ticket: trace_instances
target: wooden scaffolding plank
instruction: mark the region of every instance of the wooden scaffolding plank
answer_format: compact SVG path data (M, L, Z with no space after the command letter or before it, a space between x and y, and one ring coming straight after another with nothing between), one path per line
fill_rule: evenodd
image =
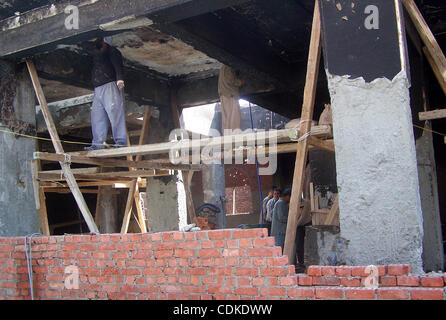
M95 165L102 167L111 167L116 168L116 167L140 169L155 169L176 170L199 171L201 170L201 165L195 164L180 164L176 165L169 162L168 159L150 160L133 161L113 159L104 159L90 158L82 156L71 155L70 161L73 163ZM55 162L64 161L65 157L63 155L51 153L39 152L34 152L34 159L38 159L48 161L53 161Z
M423 48L427 57L442 88L446 95L446 59L444 54L436 39L425 20L417 6L414 0L402 0L403 4L415 26L424 44L426 49Z
M48 221L45 193L38 180L38 173L41 167L40 161L35 159L31 160L31 168L33 184L34 195L36 204L36 208L39 213L41 226L42 234L49 236L50 232Z
M39 187L40 208L39 210L41 219L42 231L43 235L51 236L50 231L48 219L46 201L45 192L43 187Z
M145 177L166 176L171 175L169 170L137 170L133 171L126 171L112 172L94 173L90 174L86 173L78 173L72 174L76 179L81 180L118 180L127 178L129 179L133 178L134 180L140 177ZM58 173L38 172L38 179L41 181L63 181L66 179L65 172L63 177Z
M53 145L57 154L63 154L64 151L52 117L43 91L33 62L28 59L26 62L36 95L40 105ZM65 161L61 161L60 164L65 176L66 180L82 214L91 233L99 233L98 229L91 214L83 196L80 191L69 164Z
M102 181L97 181L79 182L78 185L80 187L89 187L108 186L112 186L116 184L124 185L123 186L123 188L128 188L129 186L129 181L131 180L106 180ZM67 184L57 182L40 182L40 185L45 188L45 190L49 189L50 188L69 188ZM145 187L145 179L141 179L143 180L139 182L140 187Z
M197 224L197 220L195 208L192 195L191 189L190 187L194 172L192 171L181 171L182 178L185 191L186 198L187 210L191 223L193 223Z
M133 203L134 201L136 206L139 224L140 229L142 233L147 233L147 228L141 206L139 200L139 193L138 180L134 178L130 183L129 191L127 199L124 217L123 222L121 228L121 233L125 234L128 232L128 228L133 207ZM147 107L143 119L143 124L141 130L141 134L139 138L139 145L143 145L147 136L149 132L149 127L151 115L151 111L150 107ZM138 155L135 160L137 162L141 161L142 156ZM127 160L132 161L132 156L127 155ZM129 135L128 137L129 146L130 144ZM132 172L137 172L136 170Z
M48 217L47 213L46 198L44 190L45 189L39 185L41 184L37 181L39 188L38 192L39 196L39 202L40 206L39 211L40 215L41 225L43 235L47 235L47 236L51 235L49 225ZM40 160L36 160L36 166L37 172L42 170L42 165ZM36 141L36 151L40 150L39 149L39 143L37 139Z
M140 155L169 154L173 148L186 148L190 146L190 140L184 140L176 142L168 142L120 148L100 150L73 152L68 154L75 156L83 156L93 158L109 158ZM281 129L283 130L272 131L267 134L265 143L268 144L270 138L275 140L279 143L283 143L292 142L296 134L296 129ZM265 132L254 132L247 134L241 134L225 136L225 138L230 139L233 141L242 141L246 144L254 143L265 137ZM209 148L219 148L223 149L225 145L222 137L201 138L200 145ZM311 128L311 136L327 138L332 135L332 127L329 125L323 125L319 126L315 126Z
M101 208L101 205L104 192L107 189L103 186L98 186L97 193L96 203L95 210L95 222L98 227L100 223ZM100 173L104 172L103 171L103 167L100 167L99 170Z
M433 72L435 76L439 82L439 84L441 87L444 93L446 94L446 81L443 81L443 80L440 68L439 68L431 54L427 48L428 47L423 47L422 50L425 55L428 62L431 67Z
M311 146L315 148L324 150L332 152L335 152L334 141L332 140L324 140L314 137L310 136L309 139L308 137L309 141L310 146L308 147L312 147Z
M446 118L446 109L440 109L438 110L437 110L422 112L419 113L419 117L420 121L431 120Z
M304 92L303 104L301 118L302 120L299 132L300 136L307 134L311 129L314 107L317 85L318 74L320 62L321 50L321 24L319 6L318 0L315 3L313 20L307 70L306 81ZM292 260L295 242L297 225L298 218L301 213L301 209L304 175L307 158L307 154L309 143L309 139L304 139L298 143L293 181L292 192L289 210L287 227L284 248L284 254L288 256L289 264L295 264Z
M328 216L327 216L324 224L327 225L339 225L339 195L337 194L334 201L329 213Z
M66 194L71 193L70 189L61 187L59 188L51 188L41 187L44 191L46 193L53 193ZM99 194L99 189L81 188L80 191L84 194ZM103 194L110 194L117 195L121 193L117 190L109 189L104 189L102 193ZM97 223L96 216L95 217L95 221L97 225Z

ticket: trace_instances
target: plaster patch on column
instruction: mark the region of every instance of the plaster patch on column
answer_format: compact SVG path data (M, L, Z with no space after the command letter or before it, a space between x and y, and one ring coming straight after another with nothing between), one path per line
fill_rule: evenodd
M409 90L410 85L405 71L402 71L391 80L382 77L367 83L363 78L352 79L348 76L331 75L327 70L328 85L331 97L333 116L333 129L336 152L337 180L340 193L340 212L341 236L350 241L347 264L411 263L414 271L421 272L422 263L421 256L422 250L423 228L415 146L413 134Z

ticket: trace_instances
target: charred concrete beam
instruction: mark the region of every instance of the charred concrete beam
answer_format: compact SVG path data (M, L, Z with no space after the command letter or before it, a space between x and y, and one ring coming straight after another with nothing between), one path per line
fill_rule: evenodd
M178 105L182 107L189 107L212 103L219 101L218 88L218 75L203 79L197 79L185 81L175 81L174 85L177 89L177 97ZM263 81L248 79L245 85L240 90L240 94L241 98L246 98L252 95L262 93L267 93L272 91L276 88L269 83Z
M165 34L172 35L195 48L195 49L204 53L210 57L215 59L238 70L248 78L269 83L277 87L287 87L293 84L287 82L289 75L281 77L278 70L284 69L284 65L275 70L265 70L266 60L270 66L274 66L273 60L264 57L263 59L252 57L243 57L237 52L233 50L237 45L235 38L225 32L223 27L214 27L208 24L203 25L201 21L193 19L195 21L183 21L178 23L164 24L159 24L152 26ZM254 50L260 52L262 48L258 47ZM204 19L200 16L200 20ZM260 60L264 61L261 64Z
M72 130L91 126L90 112L93 95L86 96L48 104L49 108L59 133L66 134ZM141 105L132 101L126 100L125 106L126 116L129 118L133 118L136 116L143 116L147 105ZM47 131L47 127L39 106L36 113L37 132L42 133Z
M84 88L92 89L91 80L92 58L83 51L76 52L71 50L63 49L59 49L52 52L36 56L34 60L40 77L51 80L56 80L68 84ZM161 76L155 74L149 70L145 71L130 67L124 67L124 79L126 83L126 87L125 92L129 99L138 103L161 107L169 106L169 87L167 78L160 78Z
M121 21L126 21L140 17L149 16L162 21L174 21L213 11L236 4L246 2L246 0L234 0L230 1L218 0L213 1L195 0L130 0L126 1L116 0L81 0L77 1L66 1L44 6L4 20L0 22L0 44L0 57L15 56L29 56L47 50L53 50L57 44L73 44L93 37L103 33L103 27ZM79 21L78 28L66 28L66 21L75 11L66 10L69 5L76 5L78 12Z

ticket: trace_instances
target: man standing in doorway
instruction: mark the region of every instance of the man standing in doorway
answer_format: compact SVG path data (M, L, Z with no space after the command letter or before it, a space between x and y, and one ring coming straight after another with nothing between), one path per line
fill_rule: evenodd
M259 219L259 224L262 224L262 218L264 225L267 221L267 205L268 201L272 199L273 197L274 190L277 188L274 185L269 189L268 194L263 200L262 202L263 216L260 214Z
M231 68L225 65L223 65L220 70L219 74L218 85L218 91L220 98L222 114L222 130L229 129L240 129L241 123L241 115L239 101L239 88L245 83L245 79L238 77L236 72Z
M281 194L281 190L279 188L275 188L273 192L273 198L268 201L267 206L267 212L266 217L267 221L272 222L272 219L273 209L275 205L280 198Z
M124 86L123 74L122 70L123 68L122 55L118 50L110 45L102 38L98 38L95 42L95 48L93 60L92 79L92 83L94 87L94 97L91 110L91 118L93 139L91 147L84 148L90 150L104 149L104 144L107 138L109 123L111 124L112 132L116 147L120 147L127 146L127 136L125 118L123 90Z
M289 204L291 195L291 189L286 189L283 193L281 198L277 202L274 206L273 210L272 221L271 235L275 237L275 245L283 248L285 239L286 232L289 208Z

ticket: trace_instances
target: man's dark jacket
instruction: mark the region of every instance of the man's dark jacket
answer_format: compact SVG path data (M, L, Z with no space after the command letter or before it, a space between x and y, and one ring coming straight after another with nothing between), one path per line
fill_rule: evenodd
M123 80L123 76L122 71L123 68L122 55L119 50L111 46L107 45L105 49L101 51L96 50L94 54L93 61L92 79L92 83L95 88L103 85L110 82L115 82L119 80Z

